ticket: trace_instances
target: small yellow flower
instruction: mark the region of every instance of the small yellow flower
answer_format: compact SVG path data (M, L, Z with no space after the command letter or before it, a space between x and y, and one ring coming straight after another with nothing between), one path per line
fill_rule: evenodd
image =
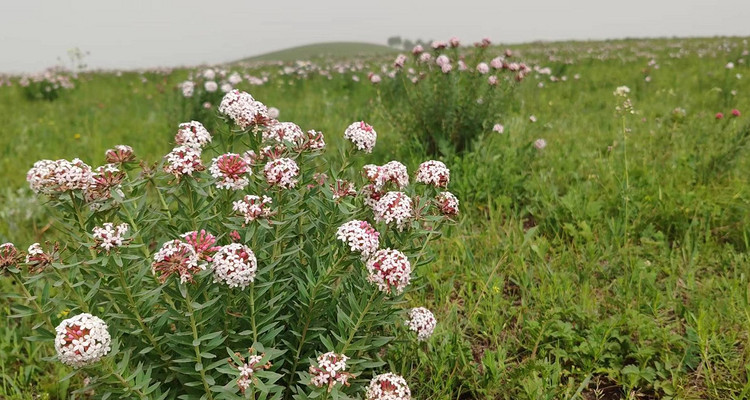
M494 293L500 293L500 288L496 285L494 285L492 289L493 289Z
M79 139L81 138L81 134L77 133L75 134L74 135L74 139L78 140Z
M67 316L70 312L69 308L64 310L63 310L56 316L59 318L61 318Z

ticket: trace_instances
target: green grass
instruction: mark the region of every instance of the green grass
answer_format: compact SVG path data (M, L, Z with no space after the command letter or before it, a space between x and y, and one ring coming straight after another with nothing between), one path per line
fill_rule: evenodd
M363 57L387 54L397 52L393 48L383 45L360 42L326 42L299 46L263 54L246 58L239 61L240 62L277 61L282 61L286 62L300 60L309 60L329 58L342 58Z
M750 166L747 135L750 110L750 68L736 62L745 46L742 38L553 43L512 46L519 59L550 68L564 83L531 77L519 88L513 108L496 118L505 125L505 135L487 133L471 155L446 161L452 172L450 189L461 198L462 217L435 251L431 269L415 271L416 284L425 287L409 301L433 309L440 323L426 353L405 355L406 363L391 368L407 377L417 399L744 399L750 397L750 258L750 185L746 174ZM121 142L132 145L139 156L154 162L170 149L170 140L183 116L173 87L188 74L184 70L165 75L147 74L145 84L137 74L87 76L78 89L51 103L25 101L17 87L0 89L0 124L5 132L0 137L0 241L13 240L20 248L55 236L41 205L23 189L25 172L37 158L81 158L94 166L103 162L103 150ZM343 144L342 131L352 120L367 119L379 133L374 162L401 159L413 172L424 157L410 154L405 133L384 117L376 101L379 87L352 81L350 75L328 79L315 75L303 80L279 75L272 69L268 85L246 88L258 99L281 110L281 120L296 121L302 128L323 130L332 157ZM8 295L0 301L0 316L7 324L0 328L0 397L25 399L44 392L51 398L67 398L68 384L57 380L70 371L50 359L53 344L25 341L35 322L7 318L11 303L18 302L9 277L0 284ZM616 114L615 87L629 85L636 113L623 119ZM530 146L539 137L549 144L542 152ZM728 114L735 107L745 114L735 119ZM686 110L684 119L672 113L677 106ZM729 60L738 65L731 72L723 67ZM80 375L70 383L70 391L80 384ZM713 117L717 111L727 115L722 121ZM648 67L653 58L660 68Z

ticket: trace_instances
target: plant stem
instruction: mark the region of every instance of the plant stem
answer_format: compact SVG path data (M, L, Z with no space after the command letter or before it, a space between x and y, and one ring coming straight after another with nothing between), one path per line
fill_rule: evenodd
M195 359L197 364L200 364L200 374L204 389L209 399L213 400L213 397L206 379L205 371L203 366L199 342L197 345L198 340L197 325L195 319L194 311L191 298L190 299L189 289L185 289L185 299L190 321L193 337L193 346L195 354Z
M378 290L373 290L372 294L369 299L365 307L359 317L354 327L351 332L349 337L342 348L341 354L345 354L347 349L351 343L355 336L358 330L369 310L372 304L378 293Z
M120 373L116 372L112 364L112 360L108 360L102 363L106 367L106 371L113 375L122 385L126 390L126 392L132 392L136 394L140 399L148 399L148 397L140 390L133 387L128 380L125 379Z
M55 328L50 319L49 314L45 313L41 307L36 301L36 297L31 295L31 294L25 286L21 280L18 274L13 273L12 275L18 284L27 300L32 303L39 314L43 316L48 325L54 330Z
M253 333L253 343L256 343L258 340L258 336L256 323L255 310L255 299L254 282L251 283L249 298L251 313L251 322Z

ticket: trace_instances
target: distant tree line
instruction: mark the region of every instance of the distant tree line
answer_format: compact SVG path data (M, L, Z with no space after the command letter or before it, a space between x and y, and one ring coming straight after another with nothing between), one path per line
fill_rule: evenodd
M415 40L405 39L400 36L392 36L387 39L387 43L389 47L397 48L402 49L409 51L416 45L421 45L424 47L429 47L433 40L427 40L417 39Z

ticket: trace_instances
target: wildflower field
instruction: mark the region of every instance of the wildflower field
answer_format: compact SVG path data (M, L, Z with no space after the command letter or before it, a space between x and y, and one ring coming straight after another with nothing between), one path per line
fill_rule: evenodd
M33 76L0 76L0 265L0 399L138 398L143 399L611 399L750 399L750 58L747 38L670 39L543 43L499 47L488 39L466 44L455 38L400 53L274 61L246 61L223 65L136 71L68 71L57 68Z

